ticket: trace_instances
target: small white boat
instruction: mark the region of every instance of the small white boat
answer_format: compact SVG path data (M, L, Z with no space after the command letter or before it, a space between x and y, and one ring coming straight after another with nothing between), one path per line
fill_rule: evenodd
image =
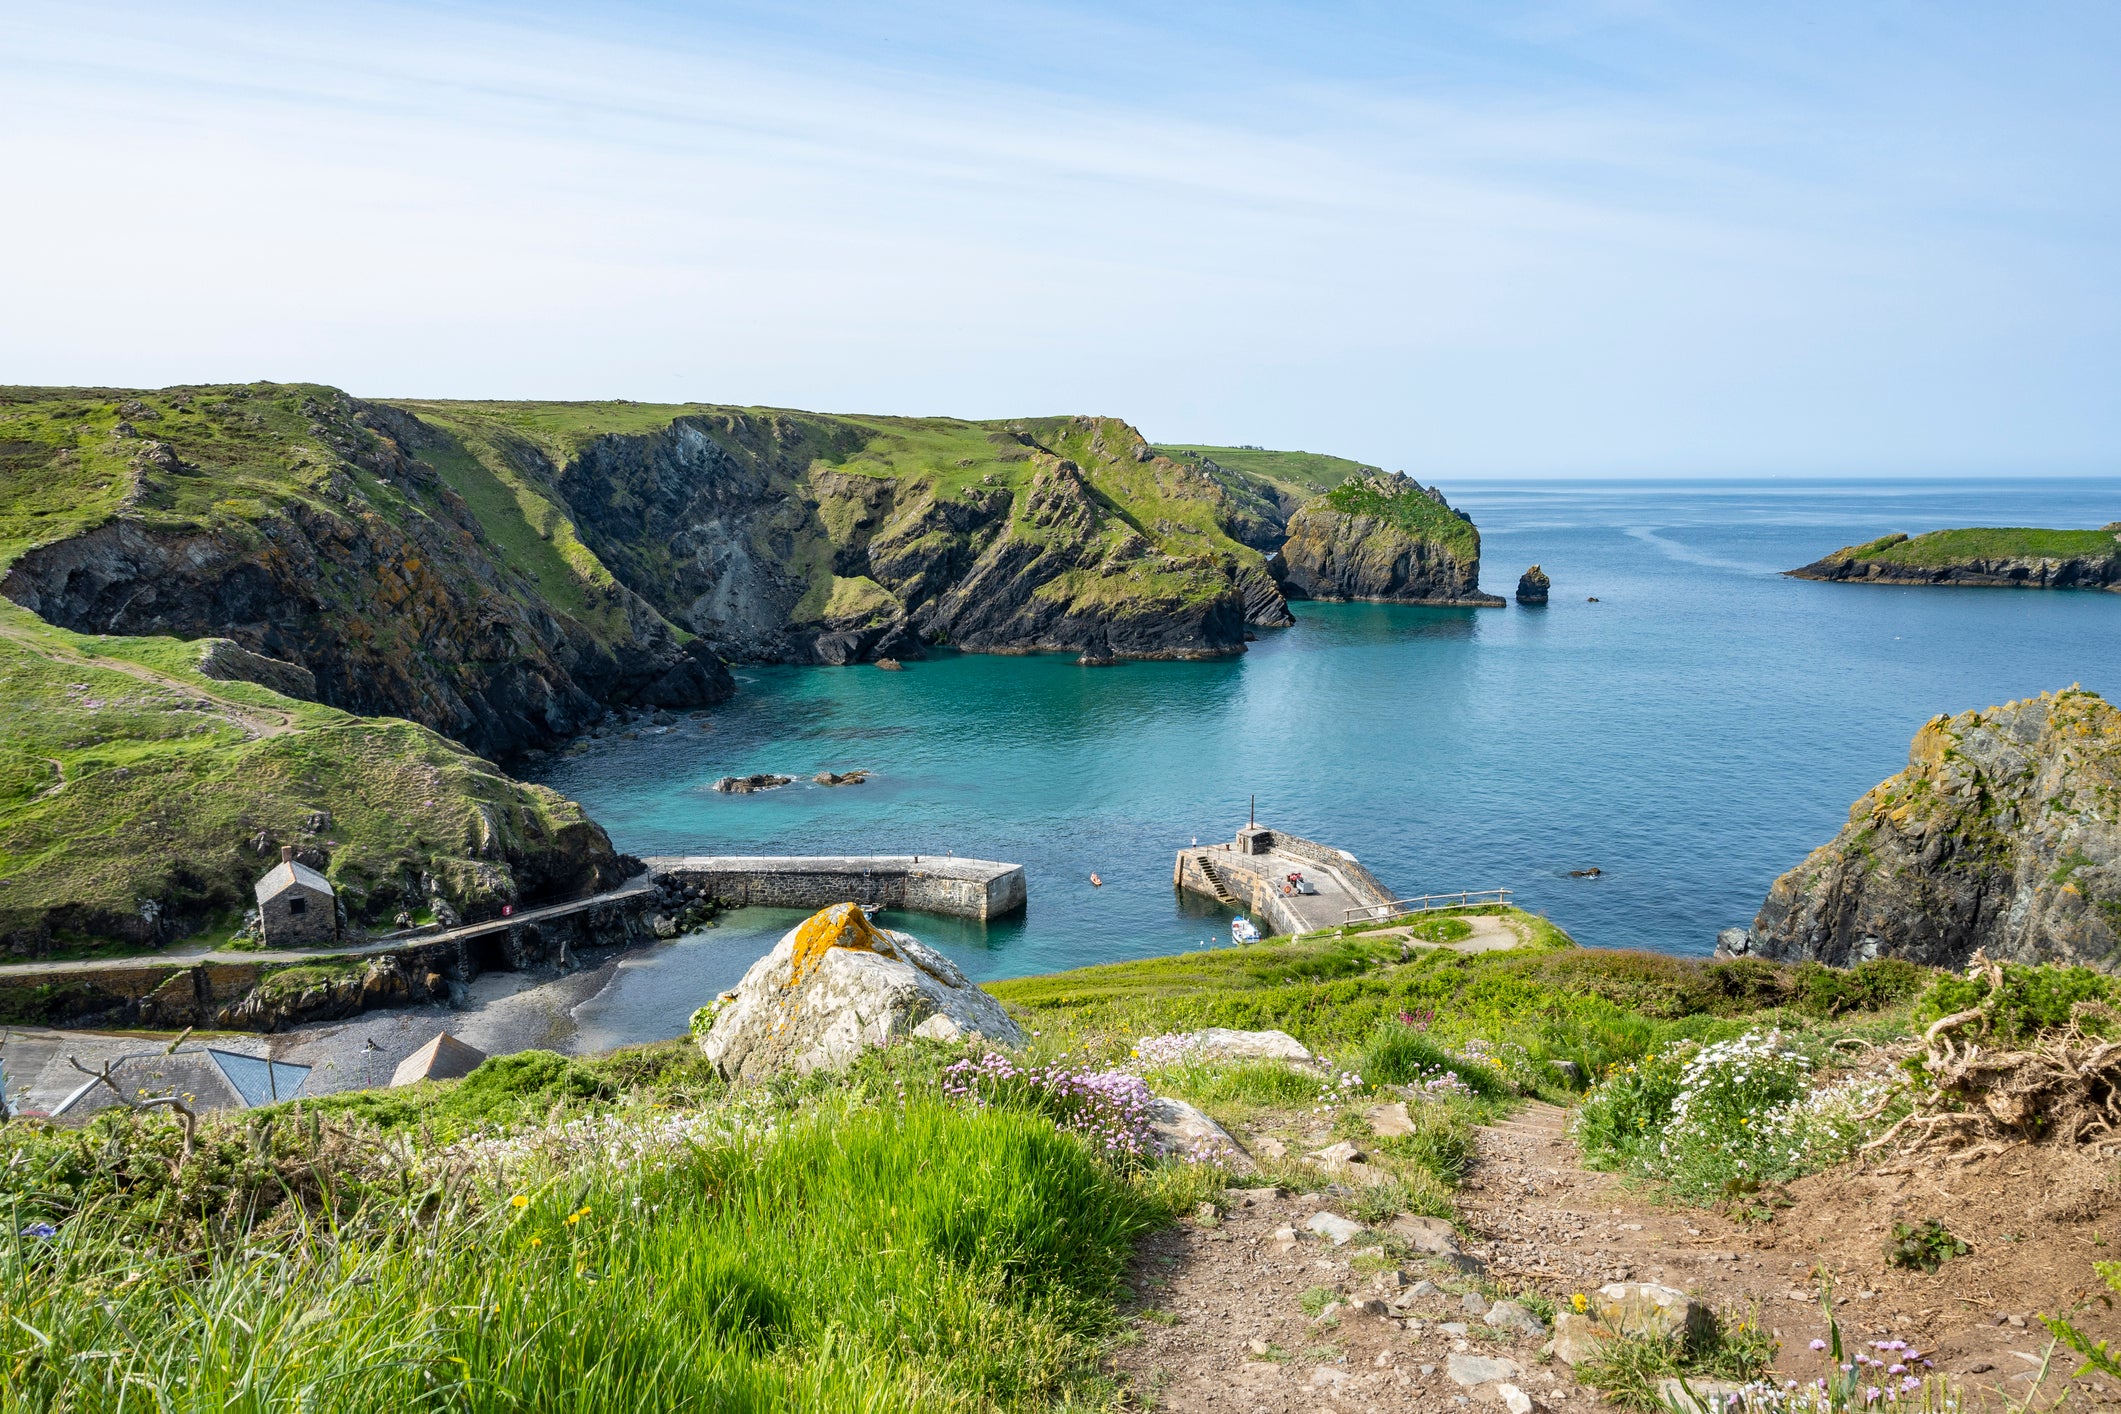
M1259 940L1261 935L1258 929L1246 918L1240 917L1234 920L1231 930L1233 941L1240 943L1254 942Z

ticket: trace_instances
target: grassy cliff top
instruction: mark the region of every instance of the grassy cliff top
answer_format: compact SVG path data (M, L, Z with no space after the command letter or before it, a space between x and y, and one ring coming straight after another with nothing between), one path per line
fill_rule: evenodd
M1255 448L1181 444L1161 444L1159 450L1182 457L1206 457L1221 466L1263 479L1299 499L1309 499L1362 474L1376 474L1381 469L1341 457L1302 451L1280 451Z
M1923 568L1940 568L1982 560L2106 558L2121 554L2121 543L2113 526L2094 530L2063 530L2019 527L1945 529L1911 537L1900 532L1835 552L1828 560L1853 560Z
M1479 534L1473 525L1410 481L1396 491L1384 477L1366 476L1341 483L1322 498L1325 505L1344 514L1368 516L1388 522L1411 535L1441 542L1462 558L1478 557Z

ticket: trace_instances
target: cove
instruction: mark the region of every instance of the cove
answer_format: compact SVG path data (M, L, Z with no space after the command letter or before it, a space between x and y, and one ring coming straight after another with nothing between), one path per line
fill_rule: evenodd
M1173 896L1173 851L1235 830L1256 792L1261 820L1347 849L1403 894L1506 887L1587 944L1705 955L1718 928L1748 923L1772 879L1831 836L1858 795L1904 765L1909 738L1925 719L2079 683L2110 696L2121 684L2121 594L1852 586L1787 580L1779 572L1885 532L1969 525L2099 526L2121 515L2121 481L2073 480L1446 484L1483 530L1483 585L1502 593L1535 561L1554 579L1548 607L1475 610L1297 603L1297 627L1263 634L1240 659L1085 668L1071 658L940 654L903 670L739 666L740 695L706 719L553 759L534 777L579 800L629 853L956 853L1025 864L1031 899L1024 915L985 925L901 913L883 920L944 947L976 980L1021 975L1227 942L1229 917ZM673 1034L642 1000L660 990L678 1018L729 982L793 920L745 909L718 929L646 951L577 1013L586 1039ZM716 778L757 772L796 775L799 784L753 795L715 794ZM818 787L812 773L872 770L864 786Z

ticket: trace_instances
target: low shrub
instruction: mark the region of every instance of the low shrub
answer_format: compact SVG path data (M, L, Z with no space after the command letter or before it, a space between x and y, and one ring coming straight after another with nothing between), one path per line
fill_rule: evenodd
M2029 1045L2043 1033L2068 1027L2083 1003L2113 1004L2121 995L2121 979L2080 967L2058 964L2034 965L2002 964L2000 987L1993 987L1986 971L1979 968L1963 976L1947 976L1937 980L1919 1000L1914 1014L1918 1025L1979 1007L1987 1013L1988 1039L1992 1045L2015 1048ZM2093 1013L2082 1018L2083 1029L2092 1034L2109 1034L2117 1028L2114 1016Z
M1947 1260L1967 1254L1973 1249L1949 1231L1939 1219L1930 1218L1918 1226L1898 1220L1891 1225L1885 1247L1885 1255L1889 1265L1934 1274Z

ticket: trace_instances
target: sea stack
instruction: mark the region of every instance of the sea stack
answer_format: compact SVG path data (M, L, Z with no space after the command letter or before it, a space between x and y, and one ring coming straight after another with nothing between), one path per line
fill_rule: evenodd
M1534 564L1520 577L1515 592L1516 602L1526 605L1545 605L1548 601L1551 583L1539 564Z

